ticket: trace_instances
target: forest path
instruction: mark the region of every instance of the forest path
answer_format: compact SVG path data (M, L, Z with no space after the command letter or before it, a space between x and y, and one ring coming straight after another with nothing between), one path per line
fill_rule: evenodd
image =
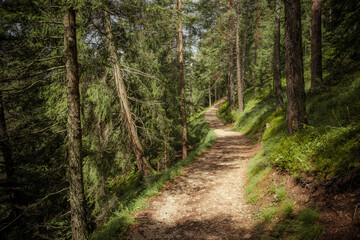
M248 162L261 148L261 144L253 145L245 136L238 132L232 131L230 127L225 126L216 116L216 111L225 100L222 100L208 110L205 115L205 119L215 132L218 139L213 146L202 153L196 161L185 168L183 174L165 185L159 194L148 201L149 207L137 213L136 217L138 224L131 227L128 232L126 239L140 240L145 239L239 239L253 239L254 223L251 208L246 202L245 196L246 176Z

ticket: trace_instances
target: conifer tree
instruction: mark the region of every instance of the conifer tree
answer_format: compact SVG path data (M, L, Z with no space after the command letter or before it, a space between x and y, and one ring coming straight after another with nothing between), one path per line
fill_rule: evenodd
M185 90L184 69L183 48L183 42L182 21L182 1L178 0L179 27L178 29L179 37L178 41L179 47L179 56L180 74L180 78L181 100L181 114L183 123L182 144L182 157L185 158L187 157L187 120L186 113L185 94Z
M80 108L79 77L78 69L76 31L76 14L74 8L68 8L64 14L64 38L66 62L67 97L68 111L68 152L70 187L69 191L70 195L70 202L72 237L75 240L83 240L87 239L87 232L86 219L85 204L83 182L82 157L81 155L82 145L81 123Z
M240 0L237 0L237 6L236 29L236 53L237 73L237 77L238 97L238 108L240 113L243 112L244 98L243 93L244 89L243 88L244 84L241 77L241 69L240 60L241 62L240 55L240 9Z
M260 16L261 17L259 14L259 7L257 2L255 2L256 6L256 11L255 28L255 38L254 55L254 96L258 95L257 94L257 70L258 46L258 39Z
M321 44L322 40L321 25L322 25L321 16L321 7L322 1L320 0L312 0L311 35L311 91L314 91L316 87L320 86L319 85L322 81L322 48Z
M281 82L281 71L280 50L280 28L281 6L281 0L275 0L275 24L274 37L274 41L273 72L274 70L273 77L273 83L276 100L276 110L280 109L283 105L283 98Z
M286 70L287 92L287 97L288 101L287 106L287 127L289 135L291 135L299 129L304 127L307 122L306 117L305 99L304 80L303 60L302 43L301 20L301 11L300 0L285 0L285 62Z
M229 92L228 96L228 100L231 107L231 111L234 111L234 106L235 102L234 97L234 79L233 60L233 16L232 12L233 8L233 1L231 0L229 0L230 4L229 8L230 10L229 23L229 88L228 92Z
M248 31L248 20L249 16L250 0L247 0L245 4L245 21L244 26L243 43L243 47L241 65L241 81L244 85L245 83L245 72L246 68L245 64L246 60L247 39Z
M139 139L135 124L131 112L125 85L123 80L119 58L117 54L117 50L114 44L110 16L106 10L105 13L105 24L106 38L108 46L108 50L110 54L110 58L113 69L114 79L117 93L122 110L125 120L125 127L130 135L131 143L131 147L133 152L135 156L137 166L142 176L148 176L152 169L151 165L145 157L144 154L143 148Z

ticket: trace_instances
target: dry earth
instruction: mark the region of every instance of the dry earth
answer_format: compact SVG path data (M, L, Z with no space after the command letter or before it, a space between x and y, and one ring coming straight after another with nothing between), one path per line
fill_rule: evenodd
M245 136L226 127L216 116L216 111L223 101L221 101L207 111L205 119L215 132L217 137L216 143L209 149L205 151L199 156L198 160L186 168L183 175L168 183L158 195L148 201L149 207L137 213L136 217L138 224L131 227L127 234L126 239L140 240L147 239L251 239L255 237L253 233L255 225L253 219L251 206L246 203L244 190L246 182L246 175L248 162L261 148L260 144L253 145Z

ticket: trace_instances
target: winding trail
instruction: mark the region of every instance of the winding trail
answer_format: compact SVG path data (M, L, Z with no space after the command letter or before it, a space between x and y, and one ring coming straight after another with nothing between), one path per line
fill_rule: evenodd
M221 239L254 239L253 230L255 225L252 216L251 206L246 203L245 194L246 175L248 162L261 148L261 144L253 145L245 136L226 127L216 116L216 111L225 100L222 100L208 110L205 115L205 119L217 135L217 142L210 148L202 153L196 161L184 169L184 174L165 185L159 194L149 200L149 208L144 209L136 214L138 224L131 227L128 232L126 239L140 240L147 239Z

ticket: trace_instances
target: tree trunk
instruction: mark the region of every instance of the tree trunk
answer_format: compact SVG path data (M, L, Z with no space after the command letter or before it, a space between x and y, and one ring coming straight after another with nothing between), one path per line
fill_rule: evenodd
M247 0L247 2L245 8L245 19L244 34L243 51L242 55L241 70L241 82L244 84L242 85L246 84L245 81L245 65L246 55L247 41L247 37L248 19L248 14L250 2L250 0Z
M283 105L283 98L281 82L281 76L280 55L280 28L281 6L281 0L276 0L275 19L274 43L274 77L273 75L274 81L274 89L276 100L276 110L280 109Z
M231 111L234 111L234 105L235 101L234 96L234 83L233 56L233 16L234 15L230 14L229 19L229 94L228 99L231 107ZM230 10L234 9L233 8L233 0L230 0Z
M215 98L214 100L216 103L217 99L217 90L216 83L215 81L214 88L214 92Z
M179 54L180 74L180 78L181 98L181 112L183 124L182 145L182 155L183 159L187 157L187 119L186 114L185 93L185 83L184 76L183 55L183 43L182 22L182 4L181 0L179 0L178 3L179 23Z
M311 37L311 91L314 91L316 87L320 86L319 85L322 81L322 44L321 21L321 0L312 0L312 14Z
M285 6L285 57L286 69L287 91L287 97L288 101L287 110L287 123L289 136L300 128L303 128L307 122L306 119L305 92L304 87L304 77L303 62L302 43L301 20L301 9L300 0L284 0Z
M71 218L72 238L75 240L83 240L87 239L86 215L85 208L84 192L83 181L82 160L81 154L82 144L81 121L80 110L79 76L78 71L77 51L76 30L76 23L75 12L71 7L64 12L64 41L66 61L65 65L66 67L67 95L68 117L68 127L67 131L68 135L68 152L69 174L70 187L69 188L70 198Z
M131 140L131 147L133 152L135 156L137 166L142 176L148 177L146 176L152 171L152 167L148 161L144 156L143 149L139 139L134 121L130 110L130 106L127 95L126 87L123 80L121 71L121 67L114 42L111 28L112 28L110 17L107 11L105 11L105 27L107 39L108 49L110 53L110 57L113 67L113 71L116 89L120 104L122 109L122 113L124 117L125 121L125 125L128 132Z
M240 40L239 36L240 32L239 30L240 18L240 0L237 0L237 9L236 28L236 43L237 69L237 73L238 101L238 105L239 113L243 112L244 97L243 96L243 83L241 78L241 74L240 57Z
M193 88L192 90L193 83L191 79L189 79L190 81L189 83L191 87L189 89L189 94L190 110L190 115L192 116L194 113L194 109L193 94Z
M211 99L212 101L211 96L211 82L209 82L208 90L209 100L209 108L212 104Z
M256 19L255 34L255 38L254 55L254 94L256 97L257 93L257 62L257 58L258 40L258 34L259 16L259 10L257 5L256 8Z

